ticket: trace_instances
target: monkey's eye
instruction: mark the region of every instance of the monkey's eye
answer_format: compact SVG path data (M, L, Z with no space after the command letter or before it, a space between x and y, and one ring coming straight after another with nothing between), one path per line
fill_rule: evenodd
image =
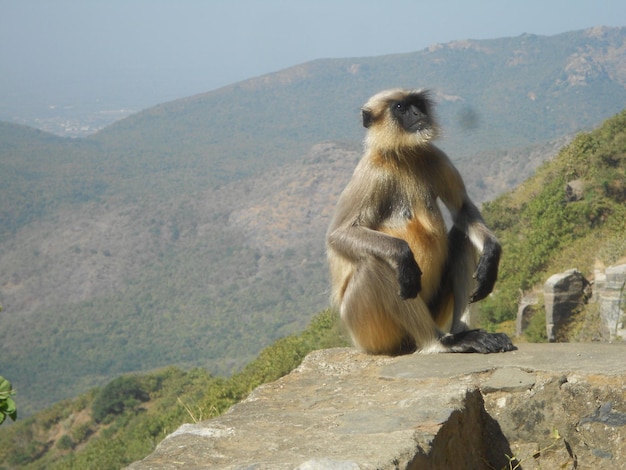
M404 104L405 103L399 102L395 104L395 109L399 112L404 113L406 110L406 108Z

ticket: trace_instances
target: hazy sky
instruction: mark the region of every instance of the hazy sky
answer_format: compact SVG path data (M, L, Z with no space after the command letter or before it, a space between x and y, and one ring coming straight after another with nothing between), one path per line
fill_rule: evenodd
M431 44L463 39L480 39L516 36L525 33L548 35L600 25L626 26L626 1L622 0L493 0L390 0L302 0L0 0L0 107L10 100L16 107L25 96L35 96L50 103L86 99L138 100L144 106L200 92L318 58L368 56L421 50Z

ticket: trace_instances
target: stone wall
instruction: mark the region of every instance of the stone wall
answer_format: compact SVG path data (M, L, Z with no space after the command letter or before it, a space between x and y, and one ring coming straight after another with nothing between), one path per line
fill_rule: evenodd
M626 310L626 264L608 267L605 271L595 270L593 285L576 269L571 269L551 276L543 286L544 302L546 317L546 331L549 342L559 341L559 334L575 312L589 302L597 302L601 324L596 336L610 342L619 341L626 341L626 330L625 326ZM528 324L529 319L541 306L535 292L523 296L518 308L516 324L516 334L520 336Z
M468 354L411 355L394 357L364 355L349 347L312 352L295 371L275 382L259 387L244 401L216 419L182 426L158 445L151 455L128 467L132 470L167 469L373 469L482 469L537 468L626 469L626 344L584 344L561 343L557 344L521 344L518 351L490 355Z

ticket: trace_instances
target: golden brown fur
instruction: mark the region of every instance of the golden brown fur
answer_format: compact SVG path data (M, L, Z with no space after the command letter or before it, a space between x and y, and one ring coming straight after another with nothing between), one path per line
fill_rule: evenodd
M461 176L445 154L430 142L439 134L428 93L423 91L393 89L374 95L363 107L363 124L368 128L364 154L339 201L327 235L328 256L332 289L332 300L356 345L367 352L393 354L417 349L423 351L508 350L508 345L498 337L495 341L484 332L442 339L449 332L461 334L467 327L464 317L469 301L484 297L490 292L497 273L499 246L467 195ZM437 202L438 198L450 209L455 225L449 235ZM486 241L489 247L479 270L479 291L471 294L475 284L472 278Z

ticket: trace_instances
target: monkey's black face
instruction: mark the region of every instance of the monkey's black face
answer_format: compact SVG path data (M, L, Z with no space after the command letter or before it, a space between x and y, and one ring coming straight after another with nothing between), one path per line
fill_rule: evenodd
M404 130L408 132L419 132L431 126L431 120L429 114L428 103L419 95L414 95L400 101L391 102L390 109L394 117Z
M371 97L362 109L363 126L368 129L367 140L380 150L384 148L395 151L402 147L424 146L437 136L438 128L435 116L432 112L433 104L428 90L418 90L390 89L379 93Z
M362 119L363 125L365 128L369 128L373 121L372 111L366 109L362 109Z

